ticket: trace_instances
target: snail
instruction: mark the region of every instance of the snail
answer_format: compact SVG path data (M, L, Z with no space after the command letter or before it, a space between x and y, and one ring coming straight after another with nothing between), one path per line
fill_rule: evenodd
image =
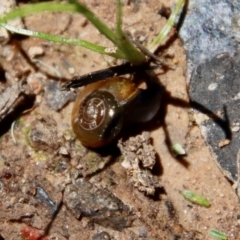
M163 87L151 76L143 71L140 71L146 80L144 80L147 86L146 89L139 88L139 76L134 75L133 79L128 79L121 76L114 76L117 75L122 75L127 72L134 72L144 67L140 66L134 67L126 64L119 66L110 68L105 71L103 70L83 76L77 79L71 81L63 86L64 89L85 85L90 82L78 95L73 107L72 114L72 124L73 130L76 136L81 142L85 146L94 148L103 146L115 139L125 123L144 122L151 120L155 116L159 109L160 105ZM108 79L102 80L103 77L109 77ZM103 76L102 73L106 74Z

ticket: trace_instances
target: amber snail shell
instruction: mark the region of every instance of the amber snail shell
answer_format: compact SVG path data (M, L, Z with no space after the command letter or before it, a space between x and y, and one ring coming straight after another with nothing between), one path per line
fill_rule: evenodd
M72 122L73 130L77 137L85 146L94 148L105 145L114 139L119 133L125 121L136 122L142 122L149 121L154 116L160 107L161 93L160 89L162 89L160 85L155 82L150 84L146 90L139 89L137 84L133 81L122 77L115 77L110 79L87 85L79 94L74 104L72 115Z
M86 86L79 94L75 102L72 113L72 123L73 129L77 137L82 143L84 145L90 147L99 147L105 145L116 137L120 131L123 124L123 116L124 106L128 100L133 95L137 93L137 89L134 83L124 78L116 77Z

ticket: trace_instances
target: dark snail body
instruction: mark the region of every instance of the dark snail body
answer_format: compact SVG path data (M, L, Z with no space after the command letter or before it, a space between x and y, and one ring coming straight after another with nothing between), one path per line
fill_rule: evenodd
M112 141L119 133L124 123L128 122L145 122L150 120L155 116L159 109L162 95L162 87L154 78L143 71L143 76L139 76L148 79L145 82L147 86L146 89L140 89L137 81L128 79L121 77L115 77L87 85L79 94L74 105L72 115L72 122L73 130L77 137L82 143L84 145L88 147L100 147Z

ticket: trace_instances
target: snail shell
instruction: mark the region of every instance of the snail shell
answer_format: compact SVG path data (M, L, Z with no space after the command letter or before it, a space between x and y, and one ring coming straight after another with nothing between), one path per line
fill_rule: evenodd
M133 82L121 77L116 77L107 80L88 85L79 94L74 105L72 115L72 123L73 129L77 137L82 143L84 145L90 147L99 147L104 145L113 140L118 134L122 128L124 117L124 106L128 103L129 99L134 98L138 91L137 86Z
M72 115L72 122L73 130L78 138L82 143L84 145L88 147L100 147L110 142L117 136L121 129L123 124L127 122L145 122L151 120L159 110L162 94L163 87L148 74L143 74L149 80L146 81L147 87L146 89L140 89L136 81L131 80L121 77L117 77L87 85L79 94L74 105Z

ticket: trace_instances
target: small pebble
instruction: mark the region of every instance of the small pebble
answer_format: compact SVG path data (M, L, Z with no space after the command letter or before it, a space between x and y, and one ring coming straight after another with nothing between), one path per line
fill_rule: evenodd
M66 148L64 147L60 147L59 152L59 154L64 155L68 155L69 154Z
M30 47L28 51L29 56L32 58L36 57L37 56L42 55L44 53L44 49L42 47L36 46L32 46L34 47Z
M69 67L68 70L68 71L72 76L75 72L75 69L73 67Z
M240 129L240 127L239 126L236 126L232 127L231 131L232 129L232 132L238 132Z

